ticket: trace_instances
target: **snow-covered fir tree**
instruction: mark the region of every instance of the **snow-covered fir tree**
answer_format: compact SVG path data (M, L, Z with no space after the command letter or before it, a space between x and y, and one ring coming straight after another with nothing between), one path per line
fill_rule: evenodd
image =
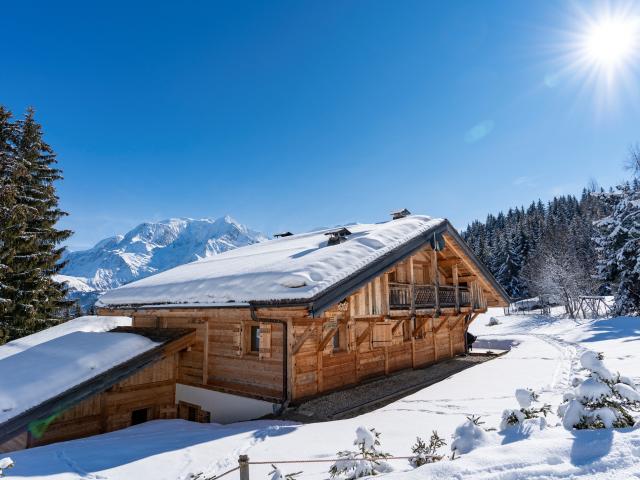
M542 294L557 294L561 297L599 292L599 284L594 282L596 259L595 245L592 240L595 229L593 222L607 214L609 206L597 196L592 195L596 187L592 186L584 190L580 198L569 196L556 197L545 205L541 200L533 202L526 208L520 207L488 216L485 222L473 221L462 235L473 251L488 267L508 293L515 299ZM571 273L572 278L560 275L563 271L567 274ZM564 271L565 267L576 268L568 272ZM550 263L554 269L547 268Z
M433 430L428 443L418 436L416 442L412 447L412 456L409 460L410 464L415 467L419 467L428 463L433 463L442 459L442 456L437 454L439 449L447 444L445 440L440 437L436 430Z
M0 460L0 477L3 477L7 470L14 467L15 464L14 464L13 460L9 457L5 457L1 459Z
M300 476L303 472L301 471L289 473L284 473L278 466L271 464L272 470L268 474L271 480L296 480L298 476Z
M16 147L17 129L10 112L0 105L0 345L10 339L10 329L7 324L8 318L5 313L11 310L12 304L8 289L7 278L10 272L10 264L18 238L18 233L14 226L15 220L21 213L16 204L16 191L15 178L17 174Z
M533 405L539 401L538 395L530 389L524 389L520 388L515 390L515 396L520 408L518 409L507 409L503 411L500 429L505 430L511 427L522 425L525 421L538 418L542 415L544 418L551 410L551 405L545 404L539 407Z
M380 450L380 432L360 426L356 430L356 438L353 443L358 450L345 450L337 453L338 459L330 468L329 472L331 478L343 478L347 480L353 480L362 477L375 475L390 471L390 466L384 460L391 455Z
M61 171L55 167L56 159L51 147L43 141L41 126L35 121L34 112L30 109L22 120L15 122L6 119L3 129L11 135L8 141L11 148L10 154L3 156L1 169L2 177L2 192L0 199L2 230L0 241L2 268L2 281L0 285L0 298L4 299L0 322L0 343L32 333L50 325L50 319L68 304L64 299L67 288L51 279L62 267L60 260L63 249L58 245L71 235L70 231L56 228L57 221L66 214L59 208L54 183L62 178Z
M595 235L598 257L598 274L601 280L611 285L611 291L615 297L615 313L620 315L627 314L640 315L640 151L636 149L631 155L635 177L632 181L624 183L615 189L598 195L609 207L611 213L596 223L598 231Z
M592 351L586 351L580 358L581 365L588 373L585 379L576 379L575 388L565 394L563 403L558 409L558 414L562 419L563 426L568 429L590 429L630 427L636 424L637 413L640 408L640 394L634 384L629 378L610 371L604 364L602 355Z

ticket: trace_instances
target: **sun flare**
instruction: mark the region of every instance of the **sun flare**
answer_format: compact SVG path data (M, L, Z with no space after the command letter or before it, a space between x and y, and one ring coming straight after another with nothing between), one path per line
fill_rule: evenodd
M584 42L584 52L589 60L599 66L606 68L614 68L630 60L638 48L638 27L637 22L632 19L618 18L609 18L593 23L586 31Z

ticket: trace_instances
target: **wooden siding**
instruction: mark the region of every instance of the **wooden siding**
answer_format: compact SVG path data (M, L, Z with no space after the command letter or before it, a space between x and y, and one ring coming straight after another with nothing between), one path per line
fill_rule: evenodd
M262 398L279 399L283 396L283 369L284 349L283 326L278 323L262 323L253 321L249 309L243 308L202 310L198 309L165 309L143 310L132 314L135 327L154 326L196 329L196 342L189 351L181 352L180 357L177 381L184 384ZM253 325L261 328L261 347L259 352L250 352L250 332Z

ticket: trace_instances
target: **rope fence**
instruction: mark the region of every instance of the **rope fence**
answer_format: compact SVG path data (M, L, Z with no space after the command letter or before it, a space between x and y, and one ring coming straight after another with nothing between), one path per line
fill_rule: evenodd
M345 459L339 458L311 459L283 460L257 461L249 461L249 457L246 455L240 455L238 459L238 466L222 473L211 477L196 477L197 480L216 480L236 471L240 470L240 480L249 480L249 469L250 465L267 465L290 464L327 463L332 463ZM416 456L392 456L381 458L381 460L408 460ZM429 455L428 458L436 459L440 459L443 457L436 455Z

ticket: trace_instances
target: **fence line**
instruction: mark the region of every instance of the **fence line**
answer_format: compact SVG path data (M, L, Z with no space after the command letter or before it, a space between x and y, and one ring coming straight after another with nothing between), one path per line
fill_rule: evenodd
M238 470L240 471L240 480L249 480L249 469L250 465L266 465L289 464L314 463L332 463L346 459L342 458L308 459L286 460L276 460L250 461L248 455L240 455L238 459L238 466L221 474L210 477L204 477L200 480L216 480ZM391 456L389 457L381 457L380 460L408 460L416 456ZM428 455L425 457L437 460L441 459L443 456L433 455Z

